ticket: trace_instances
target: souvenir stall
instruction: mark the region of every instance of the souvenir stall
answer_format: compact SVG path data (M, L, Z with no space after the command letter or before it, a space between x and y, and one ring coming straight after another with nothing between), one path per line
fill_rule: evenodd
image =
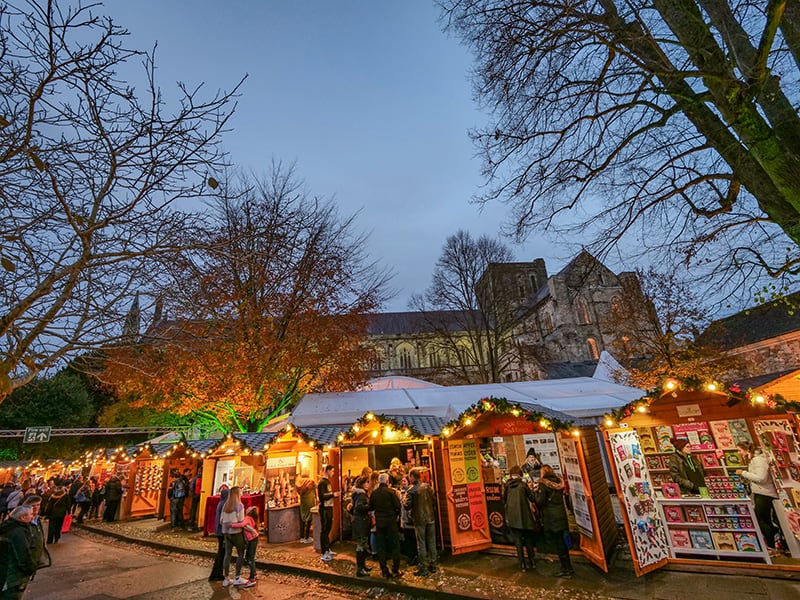
M172 444L166 443L154 443L146 442L135 449L132 454L133 460L129 469L128 476L127 490L121 503L121 513L128 517L143 517L148 516L161 517L163 513L163 504L167 494L168 472L164 469L166 453L171 449Z
M8 482L16 483L22 479L30 462L27 460L18 460L14 461L0 461L0 485L3 485Z
M526 482L538 477L538 465L547 464L566 482L573 511L572 528L573 548L580 548L588 558L607 571L607 557L615 547L617 534L594 421L588 420L573 421L565 414L527 403L512 403L503 398L483 398L445 426L434 446L444 544L456 554L492 548L501 549L514 544L506 534L504 507L502 497L504 481L513 465L522 466ZM525 462L530 453L534 455L529 464Z
M283 429L276 433L263 448L266 459L264 475L264 489L266 512L265 529L269 543L282 543L299 540L300 536L300 498L295 486L295 479L298 474L306 472L315 482L321 469L324 446L335 441L335 433L328 433L327 439L322 431L310 431L297 429L290 424L286 424Z
M230 433L218 440L205 451L200 453L200 457L203 461L203 477L200 513L203 517L203 527L204 535L211 535L214 531L217 507L220 501L219 490L223 484L229 487L238 486L242 488L242 502L246 509L255 505L259 511L259 520L263 522L265 515L265 504L264 489L265 485L264 470L266 461L263 452L264 445L270 438L272 434L260 433Z
M165 487L167 491L172 480L172 473L176 472L182 474L188 468L191 473L189 477L190 481L197 472L203 468L203 460L200 455L203 450L210 448L213 442L207 441L189 441L183 439L172 442L160 455L164 458L162 468L167 477ZM161 505L157 513L166 521L171 521L171 504L167 492L160 496ZM186 500L183 505L183 522L188 524L191 514L191 501L190 490L187 489Z
M724 561L744 566L763 566L773 564L755 515L747 481L738 474L745 468L745 459L737 448L738 442L747 441L763 449L771 459L773 479L781 497L773 503L793 560L800 557L800 462L796 416L779 413L800 408L798 404L732 386L727 388L716 382L668 379L661 388L607 416L605 436L616 486L625 514L624 522L637 574L644 574L669 562L718 563ZM684 493L670 478L669 466L676 438L684 440L694 462L702 466L705 484L691 494ZM800 562L782 557L778 568L799 568Z

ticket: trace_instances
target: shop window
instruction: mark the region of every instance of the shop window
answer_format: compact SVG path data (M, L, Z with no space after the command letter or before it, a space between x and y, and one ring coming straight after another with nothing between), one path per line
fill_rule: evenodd
M593 338L588 338L587 343L589 351L590 358L593 360L599 360L599 355L598 348L596 340Z

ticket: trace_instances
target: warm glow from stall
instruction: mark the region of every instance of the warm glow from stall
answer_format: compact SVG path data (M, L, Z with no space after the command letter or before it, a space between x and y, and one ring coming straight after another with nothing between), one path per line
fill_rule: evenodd
M757 395L755 398L755 402L761 404L762 404L765 402L765 398L761 395Z

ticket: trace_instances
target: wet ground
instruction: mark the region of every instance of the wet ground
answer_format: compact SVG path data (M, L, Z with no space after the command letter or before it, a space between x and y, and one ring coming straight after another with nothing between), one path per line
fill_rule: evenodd
M442 595L505 600L528 598L556 599L568 597L575 600L636 599L714 598L723 596L727 600L781 600L800 597L800 582L762 577L658 571L638 579L624 559L606 574L577 555L573 563L577 575L570 580L554 577L559 565L548 557L539 557L535 572L520 573L511 557L478 553L444 557L439 572L433 577L421 578L413 574L413 567L407 570L399 585L388 583L379 578L356 579L352 543L338 543L335 548L340 554L330 563L322 563L312 546L297 543L267 544L262 539L257 556L263 567L259 573L268 573L270 577L299 576L308 583L301 584L307 592L331 584L347 591L346 597L418 597ZM216 539L182 531L173 531L155 519L108 524L93 522L88 527L97 534L111 534L139 542L144 552L160 552L163 558L173 557L185 564L205 567L207 575L211 562L206 556L186 556L186 553L213 554L216 549ZM182 598L226 597L206 594L212 589L207 582L199 581L196 593ZM127 543L108 539L102 544L119 549L124 548ZM253 594L258 592L226 590L225 594ZM88 529L68 535L87 535ZM140 596L166 598L162 596Z

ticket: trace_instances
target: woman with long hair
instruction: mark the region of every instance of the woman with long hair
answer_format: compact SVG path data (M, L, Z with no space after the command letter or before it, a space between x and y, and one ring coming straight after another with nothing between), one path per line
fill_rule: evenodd
M561 565L561 570L556 573L556 577L571 577L574 573L564 535L569 535L569 524L564 499L564 484L562 479L557 476L550 465L541 465L541 476L538 482L538 488L536 492L536 503L541 512L543 531L555 546Z
M224 578L222 586L226 587L232 584L236 586L244 586L248 584L248 580L241 577L241 573L246 550L246 542L241 528L236 528L232 525L244 521L245 511L241 499L241 490L240 486L234 486L230 490L221 512L220 523L225 543L225 555L223 563L223 572ZM234 547L237 552L237 559L235 569L235 578L231 581L229 574L231 557Z
M57 486L51 495L44 509L43 513L48 519L47 544L58 543L61 536L62 527L67 514L69 512L71 501L64 486Z

